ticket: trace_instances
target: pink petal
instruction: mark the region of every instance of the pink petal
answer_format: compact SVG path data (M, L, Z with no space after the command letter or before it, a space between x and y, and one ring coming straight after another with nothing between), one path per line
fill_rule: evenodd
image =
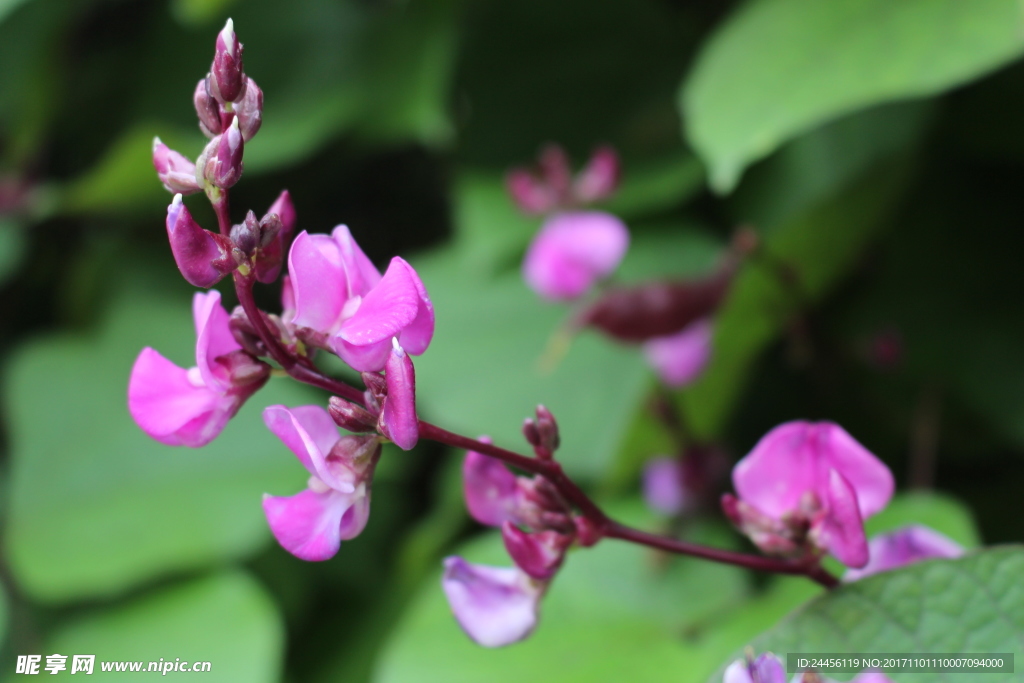
M573 192L577 200L582 203L588 203L602 200L613 194L618 185L620 177L620 165L617 153L610 147L606 146L596 149L587 164L578 174L573 184Z
M409 264L399 257L395 258L406 269L417 290L419 299L419 307L415 318L401 333L399 340L402 346L409 354L420 355L426 351L433 337L435 325L435 318L433 306L425 287L415 270Z
M617 268L628 248L629 234L625 225L617 217L601 212L575 212L558 214L547 220L527 251L523 266L523 275L528 285L543 297L554 300L569 300L583 295L596 281L609 275Z
M347 297L364 296L381 281L381 274L357 244L346 225L338 225L332 233L332 238L338 246L339 252L348 283Z
M881 672L875 671L866 671L854 677L849 683L894 683L894 681Z
M293 241L289 254L288 266L295 302L295 315L292 322L297 326L304 327L327 333L334 331L339 323L343 307L348 299L348 285L337 243L327 235L310 235L304 230Z
M869 551L855 491L849 481L835 469L829 472L829 481L827 501L827 512L818 532L825 547L841 562L850 567L858 568L867 564L869 557Z
M307 489L291 497L279 497L264 495L263 508L269 525L274 536L287 551L303 560L312 561L322 561L334 557L340 546L342 520L351 507L350 496L333 491L318 493Z
M501 527L503 540L507 551L517 567L534 579L547 580L554 576L562 562L567 548L571 544L572 538L551 530L528 533L520 529L509 521L505 521Z
M418 441L418 419L416 409L415 382L415 372L411 359L396 342L386 365L386 378L387 394L381 413L381 426L386 436L402 449L407 451L412 449Z
M867 576L905 566L925 559L938 558L955 558L964 554L964 548L944 535L924 525L911 525L893 531L875 536L868 543L870 561L864 567L847 571L843 578L844 581L855 581Z
M355 314L342 324L339 335L345 343L355 346L369 346L394 337L416 319L421 304L420 290L408 264L397 256L392 261L387 271L377 286L367 293ZM361 368L352 366L361 371L373 371L381 368Z
M486 647L499 647L517 642L527 637L537 625L541 589L533 584L527 576L516 568L501 568L469 564L459 557L449 557L444 560L442 586L454 615L462 628L475 642Z
M393 348L391 338L386 338L372 344L360 345L348 343L338 334L329 339L331 348L344 362L354 369L360 372L376 372L382 370L385 366Z
M513 201L522 212L536 216L555 209L558 199L555 193L548 187L546 183L535 177L528 169L513 169L506 177L506 188Z
M210 442L218 435L237 409L237 401L203 386L198 386L191 381L189 371L178 367L151 348L145 348L138 356L132 369L128 391L128 405L130 414L142 430L156 440L169 445L183 445L191 447L200 447Z
M336 468L328 466L327 458L333 447L340 439L340 434L329 413L324 408L315 405L301 406L291 409L281 405L275 405L264 408L263 417L266 425L296 456L309 472L315 475L331 488L344 493L352 493L355 489L354 483Z
M775 518L780 518L784 513L798 508L802 496L806 491L820 492L819 481L825 478L818 475L819 460L815 446L808 437L813 424L803 421L793 421L775 427L758 442L750 453L737 463L732 474L734 486L741 499Z
M672 335L650 339L644 345L644 352L649 364L654 368L664 383L673 388L680 388L692 382L700 376L711 357L713 331L711 321L705 317L692 323L679 332Z
M463 466L464 493L468 510L473 518L481 524L499 527L506 521L517 521L515 513L517 484L516 478L501 461L474 451L468 451ZM491 443L486 437L481 437L481 441Z
M242 348L231 332L229 325L230 316L222 306L220 293L215 290L204 293L195 293L193 300L193 314L197 337L196 352L196 363L207 386L225 392L231 387L227 371L215 363L216 358Z
M675 515L682 511L687 501L688 496L683 487L680 464L676 458L666 457L661 457L651 460L645 467L643 473L643 495L647 505L656 511L666 515Z
M819 441L831 467L841 472L855 489L862 516L866 518L884 509L893 495L894 487L894 479L888 467L859 443L840 426L829 421L816 424Z

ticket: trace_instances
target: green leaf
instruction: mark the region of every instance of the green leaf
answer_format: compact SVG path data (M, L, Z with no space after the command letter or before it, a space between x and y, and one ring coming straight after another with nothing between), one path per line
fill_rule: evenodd
M838 116L882 102L930 96L976 78L1019 57L1024 48L1020 4L1015 0L904 0L896 3L885 0L752 0L730 17L705 45L680 95L689 140L710 167L711 183L720 193L732 190L746 165L769 154L786 140Z
M375 682L386 683L402 681L462 683L550 680L556 670L559 681L627 680L633 683L664 682L666 672L708 671L735 642L708 648L688 640L708 617L733 607L746 590L743 571L693 559L671 559L630 544L609 541L571 554L544 599L541 622L534 634L522 643L494 651L472 643L456 625L440 587L438 574L431 576L381 656ZM470 561L500 565L510 564L497 533L490 533L457 551ZM698 536L708 543L723 544L722 530L705 528ZM645 515L634 507L626 516L632 521Z
M126 386L134 358L144 346L151 345L185 368L194 364L194 334L187 296L173 302L131 280L113 304L108 320L94 337L63 334L37 339L20 349L8 362L3 385L12 460L10 509L5 542L11 569L21 587L38 599L52 601L118 594L150 579L228 559L248 556L265 545L270 537L260 506L261 494L289 495L301 489L307 473L265 428L260 417L262 406L273 403L292 405L313 402L315 394L286 380L274 379L242 409L217 440L201 450L167 447L148 438L133 422L126 409Z
M558 344L570 344L561 330L572 311L542 301L523 282L517 271L489 277L476 276L458 252L448 251L418 260L415 264L435 304L437 330L429 352L416 362L417 386L422 414L449 429L472 435L489 434L497 443L519 450L525 445L520 430L523 421L542 402L557 416L563 437L559 458L574 475L594 478L604 472L631 422L635 408L647 392L650 374L638 348L615 345L596 334L585 332L578 335L560 360ZM705 235L692 231L637 240L622 267L624 273L661 271L688 272L697 264L706 264L719 249Z
M26 246L25 241L24 226L18 222L7 218L0 218L0 287L4 284L20 264Z
M981 542L971 511L962 503L951 497L940 493L919 491L898 494L883 511L866 521L865 529L869 538L877 534L913 524L922 524L942 533L967 548L973 548L979 546Z
M93 654L96 658L92 675L100 679L125 680L125 672L102 672L101 662L142 662L142 671L146 671L150 662L203 662L211 663L211 670L200 672L201 679L209 681L269 683L279 680L284 642L284 628L275 606L259 584L246 574L239 572L225 572L145 594L126 603L93 612L62 624L46 643L44 652L68 655L66 674L70 673L73 654Z
M986 653L1011 652L1021 658L1024 629L1024 587L1019 580L1024 573L1024 547L1005 546L972 553L958 560L933 560L872 576L820 596L750 643L755 652L771 651L784 658L786 653ZM925 682L954 680L955 674L915 674L912 680ZM987 674L984 679L998 682L1018 680L1014 674ZM721 683L721 671L708 679L709 683Z

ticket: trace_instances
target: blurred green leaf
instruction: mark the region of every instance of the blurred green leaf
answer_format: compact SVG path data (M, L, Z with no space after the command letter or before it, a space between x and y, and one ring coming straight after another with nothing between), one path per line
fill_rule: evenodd
M971 511L962 503L951 497L936 492L910 492L898 494L884 510L866 521L865 529L869 537L912 524L923 524L942 533L967 548L973 548L979 546L981 542Z
M628 220L681 206L703 188L704 170L698 159L690 153L680 153L645 162L625 163L622 170L622 183L613 197L601 208Z
M0 23L13 11L26 2L26 0L0 0Z
M848 273L867 244L885 224L885 220L906 180L908 165L904 158L872 166L870 171L841 192L817 203L765 237L762 248L766 255L741 270L715 320L714 354L708 368L699 380L679 395L694 433L706 437L719 433L744 387L752 365L766 345L776 338L796 311L818 301Z
M2 286L20 264L25 248L25 241L24 226L18 222L7 218L0 218L0 286Z
M732 190L746 165L773 152L784 141L834 117L882 102L933 95L973 79L1019 57L1024 48L1024 20L1018 0L906 0L894 3L887 0L755 0L739 8L706 43L683 89L680 97L689 139L710 167L711 185L721 192Z
M572 311L543 302L522 281L517 271L488 277L477 275L465 256L456 251L442 251L416 261L416 266L434 302L438 329L428 354L417 362L417 386L423 413L444 427L472 435L489 434L497 443L518 449L522 443L521 423L542 402L556 414L564 436L559 456L572 474L593 478L604 472L621 443L637 405L646 394L650 374L637 347L616 346L596 334L580 333L562 358L558 358L568 341L562 328ZM623 273L649 273L670 268L675 273L692 272L696 264L705 265L718 248L702 233L690 231L636 240L623 266Z
M225 14L225 11L239 0L171 0L171 11L178 21L184 24L199 26L208 26Z
M125 680L125 672L102 672L101 661L143 662L141 671L146 671L150 662L210 662L211 669L200 674L204 681L271 683L279 680L284 644L284 629L276 608L261 586L245 573L225 572L145 594L126 603L93 612L62 624L46 643L45 653L59 653L69 656L66 664L70 673L73 654L92 654L96 656L93 675L100 679Z
M1023 654L1021 636L1024 631L1024 588L1019 580L1024 572L1024 547L1006 546L976 552L958 560L931 560L864 579L824 594L750 643L756 653L771 651L783 657L791 652L848 653L982 653L1013 652L1018 659ZM914 681L949 681L950 673L914 674ZM1015 674L987 674L984 680L1007 681L1019 680ZM721 670L707 681L720 683Z
M456 244L464 253L465 262L475 275L482 276L494 272L501 266L510 265L523 251L541 225L540 219L527 216L518 210L507 193L502 177L498 174L469 170L460 174L455 186L454 223L458 231Z
M572 553L544 599L542 621L534 634L523 643L497 650L483 648L470 641L459 628L442 593L436 573L422 587L421 592L381 656L375 681L385 683L404 681L462 683L550 680L555 671L561 682L619 680L634 682L665 681L665 672L708 672L735 643L709 648L689 642L687 634L710 616L732 608L746 591L743 571L694 559L673 559L630 544L608 541L593 548ZM510 565L499 535L492 532L457 551L471 562ZM721 545L729 536L719 529L707 528L697 535L702 541ZM632 523L646 517L637 504L626 510L612 510Z
M126 387L133 359L149 343L186 368L194 363L194 335L187 297L173 302L132 280L127 289L115 300L106 323L94 337L60 334L38 339L23 347L8 361L4 389L12 457L11 501L5 543L12 572L22 587L36 598L51 601L118 594L152 578L228 559L247 556L262 547L270 538L260 506L261 493L290 494L301 489L307 473L265 428L260 417L261 407L273 403L292 405L310 402L316 394L285 380L274 380L248 403L215 442L200 450L167 447L148 438L133 422L126 409Z

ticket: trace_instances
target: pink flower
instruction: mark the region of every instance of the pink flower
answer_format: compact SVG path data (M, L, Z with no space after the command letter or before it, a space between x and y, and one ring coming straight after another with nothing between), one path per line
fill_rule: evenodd
M752 660L735 660L726 670L723 677L723 683L786 683L786 674L781 661L772 653L764 653Z
M870 561L860 569L849 569L842 579L848 582L930 558L955 558L964 554L964 548L944 535L924 525L910 525L893 531L875 536L868 542Z
M427 348L434 332L434 311L425 288L414 269L400 257L395 256L383 278L352 238L346 226L338 226L330 236L301 233L293 242L289 256L289 269L295 301L294 326L311 329L326 336L327 345L347 363L360 372L383 370L393 349L392 339L396 337L404 352L420 356Z
M449 557L444 560L442 586L456 620L471 639L486 647L500 647L524 640L533 630L538 622L539 601L543 593L544 587L517 568L503 568L471 564L459 557Z
M713 331L710 319L702 318L690 324L677 333L666 336L653 338L644 343L644 352L649 364L654 368L663 382L673 388L680 388L693 382L702 374L711 357Z
M145 348L139 355L132 369L128 391L129 412L140 428L153 438L168 445L202 446L213 440L236 413L246 399L263 385L269 376L269 367L245 353L230 331L228 314L220 304L220 292L196 293L193 300L193 313L197 335L196 352L196 366L186 370L177 366L153 349Z
M761 439L751 452L734 467L732 480L740 500L727 496L722 502L730 518L766 552L791 554L810 547L826 549L849 567L863 567L868 561L868 548L863 528L863 519L882 510L892 496L894 484L890 470L838 425L828 422L815 423L796 421L777 426Z
M528 249L523 265L523 276L529 286L542 297L552 300L570 300L582 296L599 280L613 273L625 255L629 242L629 232L621 220L608 213L592 211L555 214L546 221Z
M340 435L329 413L319 406L303 406L291 409L279 405L266 408L263 414L266 425L291 450L311 474L307 489L290 497L264 495L263 506L269 525L276 539L289 553L308 561L327 560L336 554L342 541L357 537L365 527L369 515L371 479L381 451L380 439L374 435Z

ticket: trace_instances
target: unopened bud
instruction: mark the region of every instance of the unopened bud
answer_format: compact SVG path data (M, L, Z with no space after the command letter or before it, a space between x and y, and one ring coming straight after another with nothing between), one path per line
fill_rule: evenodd
M510 171L506 177L506 188L513 201L522 212L531 215L541 215L555 209L559 200L543 181L537 178L529 170L520 168Z
M598 527L588 518L581 516L575 516L574 521L576 529L576 536L577 540L582 547L591 547L601 540L603 534Z
M247 214L244 221L240 224L233 226L230 233L230 237L235 247L239 249L245 256L251 257L260 243L260 225L251 209Z
M545 581L553 577L561 564L566 550L572 541L572 536L549 530L528 533L506 520L502 526L502 536L506 549L514 562L519 568L534 579Z
M541 446L553 454L560 447L560 436L558 426L554 416L544 405L538 405L536 409L536 426L539 436Z
M382 402L387 393L386 382L385 378L378 373L372 372L363 372L360 377L364 383L366 390L378 403Z
M269 378L270 366L258 360L243 350L236 350L216 358L215 362L226 370L232 386L237 387L246 387L257 382L261 384Z
M246 85L243 97L233 105L233 110L238 120L243 139L247 143L260 129L262 122L263 95L262 91L251 78L246 77Z
M173 193L187 195L200 191L201 187L196 178L195 164L179 153L168 148L157 136L153 142L153 164L158 174L158 178L167 190Z
M620 165L617 153L610 147L605 146L597 149L587 164L577 176L573 184L573 194L577 203L585 204L605 199L615 192L618 186L620 175Z
M415 380L415 371L411 358L398 343L397 338L392 338L393 350L386 362L385 377L387 395L383 403L378 422L378 430L403 450L411 450L419 440L418 416L416 411Z
M569 198L572 179L571 169L568 157L563 148L554 144L549 144L541 152L539 158L539 166L542 178L554 194L559 204L565 204Z
M242 162L244 147L238 123L237 117L224 133L215 137L209 142L201 155L196 168L197 179L201 182L223 189L231 188L240 178L243 170Z
M236 101L243 95L246 84L243 72L243 61L242 57L243 49L235 33L232 19L228 19L224 27L217 37L215 47L215 54L210 73L210 92L217 100L223 104Z
M360 406L336 396L329 398L328 410L333 420L339 427L354 433L367 433L376 431L377 418Z
M210 139L221 133L223 129L219 105L209 92L209 77L199 80L194 93L194 104L202 132Z
M538 447L541 443L541 438L535 422L532 418L526 418L523 424L522 431L525 439L531 446Z
M261 236L260 241L260 248L255 261L257 279L262 282L274 282L280 273L295 224L295 211L288 192L284 190L260 221Z
M168 208L166 224L170 245L177 265L184 278L192 285L207 288L214 284L235 268L233 261L230 257L231 245L227 238L205 230L195 222L182 201L181 194L177 194Z

